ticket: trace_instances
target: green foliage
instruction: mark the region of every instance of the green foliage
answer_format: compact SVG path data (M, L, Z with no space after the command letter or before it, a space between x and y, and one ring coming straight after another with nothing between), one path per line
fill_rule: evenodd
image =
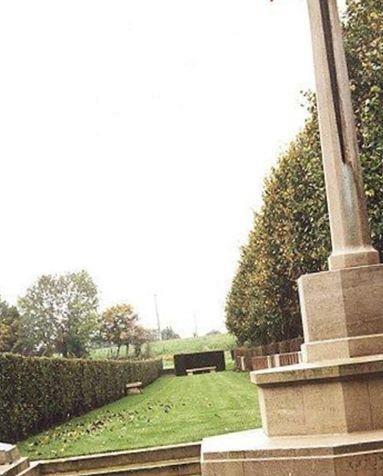
M76 359L25 357L8 354L2 354L0 358L0 441L13 442L73 417L82 414L123 397L125 390L125 384L131 382L142 381L145 386L159 377L162 369L162 360L134 361L99 361Z
M381 0L348 0L348 10L345 40L352 87L362 161L369 213L374 244L382 256L383 244L383 180L382 167L383 145L383 45L382 31L383 27L383 12Z
M161 332L161 336L162 340L169 340L176 339L180 339L180 337L170 326L166 326Z
M146 329L140 325L136 325L133 329L132 335L130 339L134 347L134 353L136 358L140 357L142 352L142 346L146 343L148 344L155 339L155 332L150 330Z
M262 209L254 216L254 224L247 243L242 249L239 267L227 299L226 322L228 329L235 334L240 343L265 344L274 341L290 339L302 334L301 322L296 281L303 274L324 270L331 248L316 108L312 96L307 94L310 114L303 129L281 157L265 183ZM383 38L381 34L383 27L383 12L380 0L349 0L345 22L345 44L347 53L365 184L374 244L382 255L383 247L383 181L381 161L383 153Z
M109 308L102 313L101 334L106 342L115 346L116 350L115 356L119 358L121 346L125 345L126 354L128 358L130 345L134 346L134 355L137 359L142 353L142 346L146 343L151 342L154 338L153 332L138 324L138 315L134 313L132 306L125 304L121 304ZM112 355L111 347L110 351Z
M126 351L128 355L129 349L129 344L132 343L132 338L133 330L136 325L138 318L137 314L135 314L131 305L125 304L121 304L119 305L113 306L105 310L102 315L101 328L101 333L105 341L116 346L117 348L117 358L119 355L121 346L125 344L127 346Z
M70 273L63 275L45 275L40 277L27 291L24 297L19 300L18 304L21 315L21 326L20 349L22 353L32 355L44 355L49 356L56 352L61 354L65 357L72 355L79 357L84 355L90 342L98 327L98 303L97 288L92 279L86 271L82 271L75 273Z
M16 307L8 305L5 301L0 300L0 352L9 352L13 351L16 347L19 338L20 320L20 316L18 311Z

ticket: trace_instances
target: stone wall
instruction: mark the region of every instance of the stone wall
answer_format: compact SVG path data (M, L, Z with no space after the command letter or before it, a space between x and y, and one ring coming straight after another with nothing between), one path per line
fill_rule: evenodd
M240 347L233 350L233 358L236 370L243 371L249 371L295 364L300 362L300 349L303 342L303 338L299 337L292 340L277 342L262 346L250 347Z

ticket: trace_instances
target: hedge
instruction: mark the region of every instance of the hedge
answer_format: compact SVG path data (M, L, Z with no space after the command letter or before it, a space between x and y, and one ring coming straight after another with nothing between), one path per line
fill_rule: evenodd
M94 360L26 357L3 353L0 357L0 441L12 443L73 417L77 416L116 400L124 396L126 383L137 381L142 381L145 386L160 377L162 369L162 360L128 361Z
M190 353L182 354L178 354L174 355L174 362L175 372L176 376L183 376L187 375L186 369L189 369L206 367L215 366L217 371L225 371L225 360L224 351L207 351L205 352Z
M310 114L304 128L281 156L265 183L262 206L255 215L254 222L247 244L242 249L238 271L234 278L227 300L226 321L229 331L236 336L239 344L261 345L297 337L303 333L297 289L297 279L304 274L327 270L327 257L331 250L320 142L316 107L312 97L308 94ZM383 180L382 167L383 145L383 17L382 0L347 0L347 8L344 25L344 37L353 95L353 100L371 227L373 243L383 259Z

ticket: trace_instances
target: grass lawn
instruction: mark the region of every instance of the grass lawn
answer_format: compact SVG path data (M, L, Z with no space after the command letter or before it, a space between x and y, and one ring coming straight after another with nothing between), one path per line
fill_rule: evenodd
M207 436L260 427L260 420L256 386L250 383L248 374L227 371L222 373L197 375L190 377L164 376L144 389L144 393L140 395L132 395L30 438L20 444L21 452L32 459L42 459L94 453L197 441Z
M229 334L217 334L219 335L206 336L191 338L180 339L161 341L157 341L150 344L150 349L154 356L174 355L180 353L199 352L211 350L229 350L236 347L235 337Z

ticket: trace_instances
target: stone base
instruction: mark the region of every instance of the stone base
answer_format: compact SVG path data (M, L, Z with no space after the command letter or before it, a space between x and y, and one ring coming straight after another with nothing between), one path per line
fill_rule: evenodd
M373 335L341 338L337 339L323 340L302 345L302 360L305 362L315 362L332 359L346 358L353 357L371 355L378 355L383 353L383 334L375 334Z
M4 443L0 443L0 465L10 464L20 458L20 454L17 447L13 445Z
M317 362L321 360L339 359L370 355L383 354L383 264L382 265L364 266L305 275L298 280L305 343L302 347L303 361L308 362Z
M362 357L337 361L321 362L314 364L300 364L292 366L251 372L251 380L258 385L260 406L263 428L268 436L308 435L383 430L383 355L370 357Z
M346 434L292 437L267 437L262 430L254 430L205 439L201 445L202 476L319 476L381 476L383 472L383 431L365 432Z
M360 249L352 251L348 249L343 253L332 253L329 258L329 270L335 270L356 267L366 266L370 266L375 265L380 263L380 257L378 251L370 245L368 245Z

